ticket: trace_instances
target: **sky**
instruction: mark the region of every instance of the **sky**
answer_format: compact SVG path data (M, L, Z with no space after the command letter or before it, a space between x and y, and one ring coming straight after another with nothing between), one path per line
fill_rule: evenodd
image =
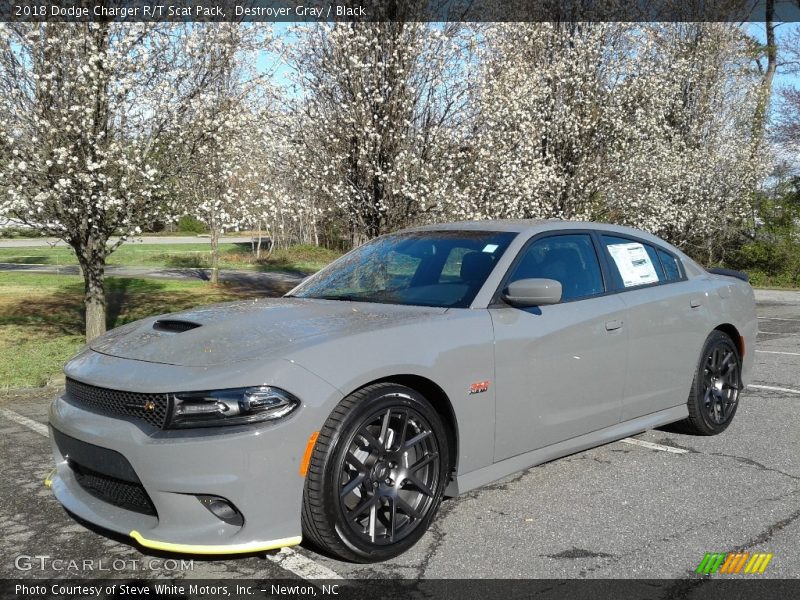
M800 87L800 74L796 74L786 73L784 70L778 69L775 80L776 88L793 86ZM800 23L782 23L777 26L776 33L779 48L779 61L780 57L781 44L789 33L795 31L800 28ZM747 26L750 33L765 44L766 36L764 24L759 23L752 23Z

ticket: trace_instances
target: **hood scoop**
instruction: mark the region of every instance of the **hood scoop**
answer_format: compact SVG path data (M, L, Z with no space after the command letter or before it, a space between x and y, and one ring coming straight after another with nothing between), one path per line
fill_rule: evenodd
M174 319L161 319L153 322L153 329L157 331L169 333L181 333L196 328L201 327L201 324L189 321Z

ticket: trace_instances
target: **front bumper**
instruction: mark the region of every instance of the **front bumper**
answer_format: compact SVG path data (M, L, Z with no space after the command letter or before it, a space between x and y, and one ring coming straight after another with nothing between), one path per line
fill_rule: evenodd
M327 404L338 402L339 392L297 365L285 368L303 379L301 399L317 398L316 407L305 404L284 420L258 425L173 431L151 430L130 421L89 411L61 397L53 401L50 410L51 439L56 468L48 480L54 495L65 508L82 519L109 530L128 535L143 546L163 551L196 554L222 554L255 552L301 543L300 519L304 479L298 471L310 435L319 429L327 416ZM77 458L65 456L55 438L53 430L69 438L118 453L128 462L155 510L153 514L132 510L104 500L79 481L82 466L94 469L95 465L76 465ZM231 524L220 519L202 504L197 495L219 496L231 502L244 518L242 525Z

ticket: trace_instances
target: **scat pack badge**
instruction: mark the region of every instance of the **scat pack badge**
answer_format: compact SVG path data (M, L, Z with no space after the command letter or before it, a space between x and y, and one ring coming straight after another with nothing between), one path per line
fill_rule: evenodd
M477 382L471 384L469 390L469 394L475 394L482 393L488 391L490 383L489 380L485 380Z

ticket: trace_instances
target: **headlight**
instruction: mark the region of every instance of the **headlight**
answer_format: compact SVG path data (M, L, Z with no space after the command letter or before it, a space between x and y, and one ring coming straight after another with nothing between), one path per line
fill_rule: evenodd
M186 428L246 424L278 419L287 415L299 405L299 400L284 390L268 386L253 387L199 392L190 392L174 394L168 428Z

